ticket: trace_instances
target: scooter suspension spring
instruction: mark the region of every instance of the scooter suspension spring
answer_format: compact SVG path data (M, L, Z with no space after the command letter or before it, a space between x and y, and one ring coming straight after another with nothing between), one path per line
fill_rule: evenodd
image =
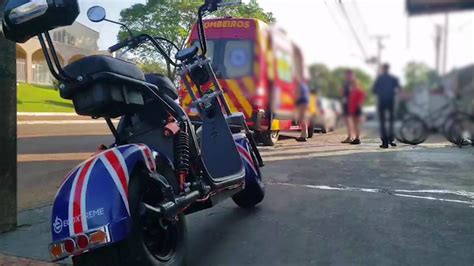
M175 148L175 153L176 169L179 176L180 189L183 191L184 189L185 180L189 172L190 168L190 152L189 135L186 130L182 130L178 132L176 137Z

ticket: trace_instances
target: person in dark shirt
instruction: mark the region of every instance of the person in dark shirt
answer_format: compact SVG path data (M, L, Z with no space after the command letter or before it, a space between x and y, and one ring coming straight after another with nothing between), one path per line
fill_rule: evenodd
M382 143L381 148L388 148L389 143L392 146L397 146L394 142L393 126L394 122L394 111L395 97L400 87L398 78L397 78L389 73L390 68L389 64L384 64L382 67L382 72L377 78L374 84L373 89L373 93L377 96L378 100L378 111L380 126L380 132ZM387 117L388 115L389 125L388 131L386 126Z

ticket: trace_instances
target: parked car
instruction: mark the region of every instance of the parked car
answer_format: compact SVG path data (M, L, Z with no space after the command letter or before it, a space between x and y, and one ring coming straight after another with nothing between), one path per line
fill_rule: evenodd
M365 117L366 121L375 121L377 118L377 110L375 105L371 105L373 106L364 106L362 110Z
M338 103L335 101L325 97L319 97L317 102L318 106L318 113L315 120L315 131L317 132L326 133L332 131L336 128L338 118L338 114L340 105L339 103L339 107L337 107Z

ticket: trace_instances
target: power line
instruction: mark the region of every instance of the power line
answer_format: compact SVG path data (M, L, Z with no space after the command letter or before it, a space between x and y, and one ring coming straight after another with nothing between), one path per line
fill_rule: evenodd
M364 46L359 37L355 29L352 24L350 17L349 17L342 0L339 0L339 5L341 12L345 18L347 23L356 42L360 50L363 55L365 60L368 60L368 56Z
M338 29L343 36L347 39L348 39L347 35L344 33L345 31L339 22L336 16L328 4L326 0L324 0L324 3L327 9L329 14L330 14L331 18Z
M362 27L363 30L367 37L368 35L369 37L369 33L367 25L360 11L359 7L357 3L357 1L353 1L353 5L355 10L356 15L361 23Z

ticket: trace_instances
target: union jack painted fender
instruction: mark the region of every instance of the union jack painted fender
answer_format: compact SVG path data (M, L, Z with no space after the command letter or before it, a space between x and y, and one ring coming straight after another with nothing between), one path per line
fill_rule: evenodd
M250 145L248 140L245 135L246 134L241 133L233 134L237 149L243 161L246 173L245 180L246 184L252 183L256 183L259 185L263 185L263 183L260 171L257 167L252 156L250 152Z
M67 174L56 195L52 213L52 237L53 243L107 225L112 243L123 239L128 235L130 227L130 213L128 201L128 193L129 177L138 162L142 162L150 172L156 171L154 156L162 157L163 161L172 164L171 160L158 151L153 151L147 146L143 144L130 144L109 149L93 156L73 169Z

